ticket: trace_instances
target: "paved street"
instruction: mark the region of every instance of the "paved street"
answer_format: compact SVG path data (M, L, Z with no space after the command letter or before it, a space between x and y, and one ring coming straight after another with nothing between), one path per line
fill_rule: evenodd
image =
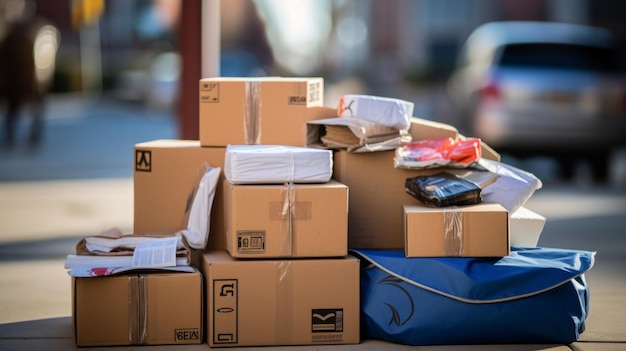
M132 183L133 145L138 142L162 138L177 138L176 122L168 111L149 111L134 105L114 102L101 98L80 99L75 96L59 96L50 101L45 140L42 149L36 152L26 149L24 142L12 150L0 150L0 350L61 349L73 348L71 321L70 280L63 268L64 257L73 251L78 238L115 226L127 231L132 229L133 204ZM545 184L527 203L527 207L545 216L547 221L539 245L557 247L597 251L596 263L587 276L591 294L591 308L586 331L576 345L577 350L626 350L626 281L623 268L626 264L626 181L622 178L623 158L618 161L615 183L608 185L591 185L582 174L575 183L563 183L553 179L551 161L538 159L516 165L538 174ZM569 350L569 347L535 348L518 345L507 350ZM353 349L391 348L374 342ZM464 350L468 349L449 347L435 350Z

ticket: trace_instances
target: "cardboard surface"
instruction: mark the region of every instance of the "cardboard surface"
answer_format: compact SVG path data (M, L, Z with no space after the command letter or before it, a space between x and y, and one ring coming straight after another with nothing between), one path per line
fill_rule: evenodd
M207 248L225 248L224 234L222 189L224 160L226 147L218 148L201 147L199 141L187 140L154 140L135 145L134 196L134 234L164 231L175 231L186 228L194 189L202 175L203 165L208 165L212 167L220 167L222 171L217 186L212 208L209 237Z
M224 206L227 249L233 257L250 258L295 257L337 257L346 255L348 247L348 187L332 179L329 183L313 184L271 185L235 185L227 181L224 182Z
M357 344L360 340L360 321L359 262L355 257L314 259L280 260L244 260L232 258L225 250L203 253L203 271L206 277L207 305L207 341L210 347L259 346L350 344Z
M75 340L77 346L151 345L178 344L200 344L203 340L203 279L199 272L192 273L151 273L89 278L72 278L72 293Z
M405 257L500 257L508 255L510 251L509 238L509 223L508 212L501 205L482 203L468 206L434 207L429 207L418 205L404 206L405 226Z
M250 78L215 77L200 79L199 84L199 132L201 145L223 147L229 144L269 144L299 146L306 146L306 122L310 120L337 116L336 108L323 107L324 95L324 82L322 77L296 78L272 77Z
M458 130L453 126L443 123L424 119L416 117L411 117L411 126L409 130L413 140L416 141L427 139L440 139L451 138L456 139L458 136Z

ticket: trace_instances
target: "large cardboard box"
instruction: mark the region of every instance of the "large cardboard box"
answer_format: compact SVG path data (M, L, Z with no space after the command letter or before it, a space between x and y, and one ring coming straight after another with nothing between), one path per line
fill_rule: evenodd
M203 165L224 168L225 148L216 148L201 147L199 141L191 140L169 140L161 139L136 144L134 148L135 154L134 185L134 233L139 234L143 233L167 231L175 231L186 228L193 197L193 191L202 176ZM222 170L216 189L210 220L210 230L207 248L225 248L223 213L222 183L224 178Z
M310 120L338 116L335 108L324 107L324 82L322 77L299 78L271 77L252 78L234 77L203 78L199 82L199 133L202 146L214 146L223 147L229 144L270 144L300 146L306 146L306 122Z
M344 150L334 152L333 178L349 187L350 191L349 195L350 209L348 223L349 232L348 237L349 248L362 249L404 249L403 212L402 206L421 203L405 191L405 182L407 178L423 175L428 175L447 170L443 168L427 169L422 170L394 168L394 162L395 150L360 153L350 153ZM412 118L410 132L415 140L448 138L455 138L459 136L455 128L443 123L434 122L418 118ZM482 156L490 159L499 158L497 153L489 152Z
M118 275L104 277L72 278L72 299L75 340L77 346L151 345L178 344L199 344L203 342L203 280L200 272L185 273L177 272L155 273Z
M442 207L428 207L420 205L410 205L404 206L405 239L405 257L502 257L508 255L510 251L509 236L509 218L508 211L499 204L480 203L475 205Z
M207 305L207 341L210 347L346 344L356 344L360 342L360 321L359 260L353 257L313 259L247 260L233 258L224 251L203 253L203 271L206 277Z
M348 186L333 180L326 183L314 184L267 185L236 185L225 180L224 185L224 206L227 249L233 257L248 258L305 257L337 257L347 255L348 245Z
M402 206L408 204L422 204L405 191L405 179L421 175L434 174L442 169L418 170L413 170L394 168L394 150L364 153L350 153L342 150L335 152L333 157L334 161L333 178L349 187L348 239L348 247L358 249L403 249L404 245L403 226L403 211Z

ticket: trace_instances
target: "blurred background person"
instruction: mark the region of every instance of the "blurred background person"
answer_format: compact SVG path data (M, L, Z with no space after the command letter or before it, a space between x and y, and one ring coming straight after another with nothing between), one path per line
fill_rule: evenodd
M29 147L35 148L40 145L43 133L44 103L45 97L51 85L54 74L55 58L58 45L58 31L42 17L36 15L36 4L29 0L0 0L0 7L0 68L0 98L4 106L4 145L8 148L14 147L18 132L18 118L23 107L30 105L32 118L28 140Z

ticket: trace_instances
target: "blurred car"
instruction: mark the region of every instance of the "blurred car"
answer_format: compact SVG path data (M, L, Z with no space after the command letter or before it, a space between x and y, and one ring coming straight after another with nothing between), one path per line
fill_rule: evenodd
M458 128L464 133L480 138L499 151L519 157L538 155L550 156L558 160L564 177L571 177L578 160L587 160L595 180L604 181L608 179L612 150L624 144L626 139L626 85L612 34L606 29L581 25L550 22L490 22L477 27L466 40L455 67L448 81L447 90L456 112Z

